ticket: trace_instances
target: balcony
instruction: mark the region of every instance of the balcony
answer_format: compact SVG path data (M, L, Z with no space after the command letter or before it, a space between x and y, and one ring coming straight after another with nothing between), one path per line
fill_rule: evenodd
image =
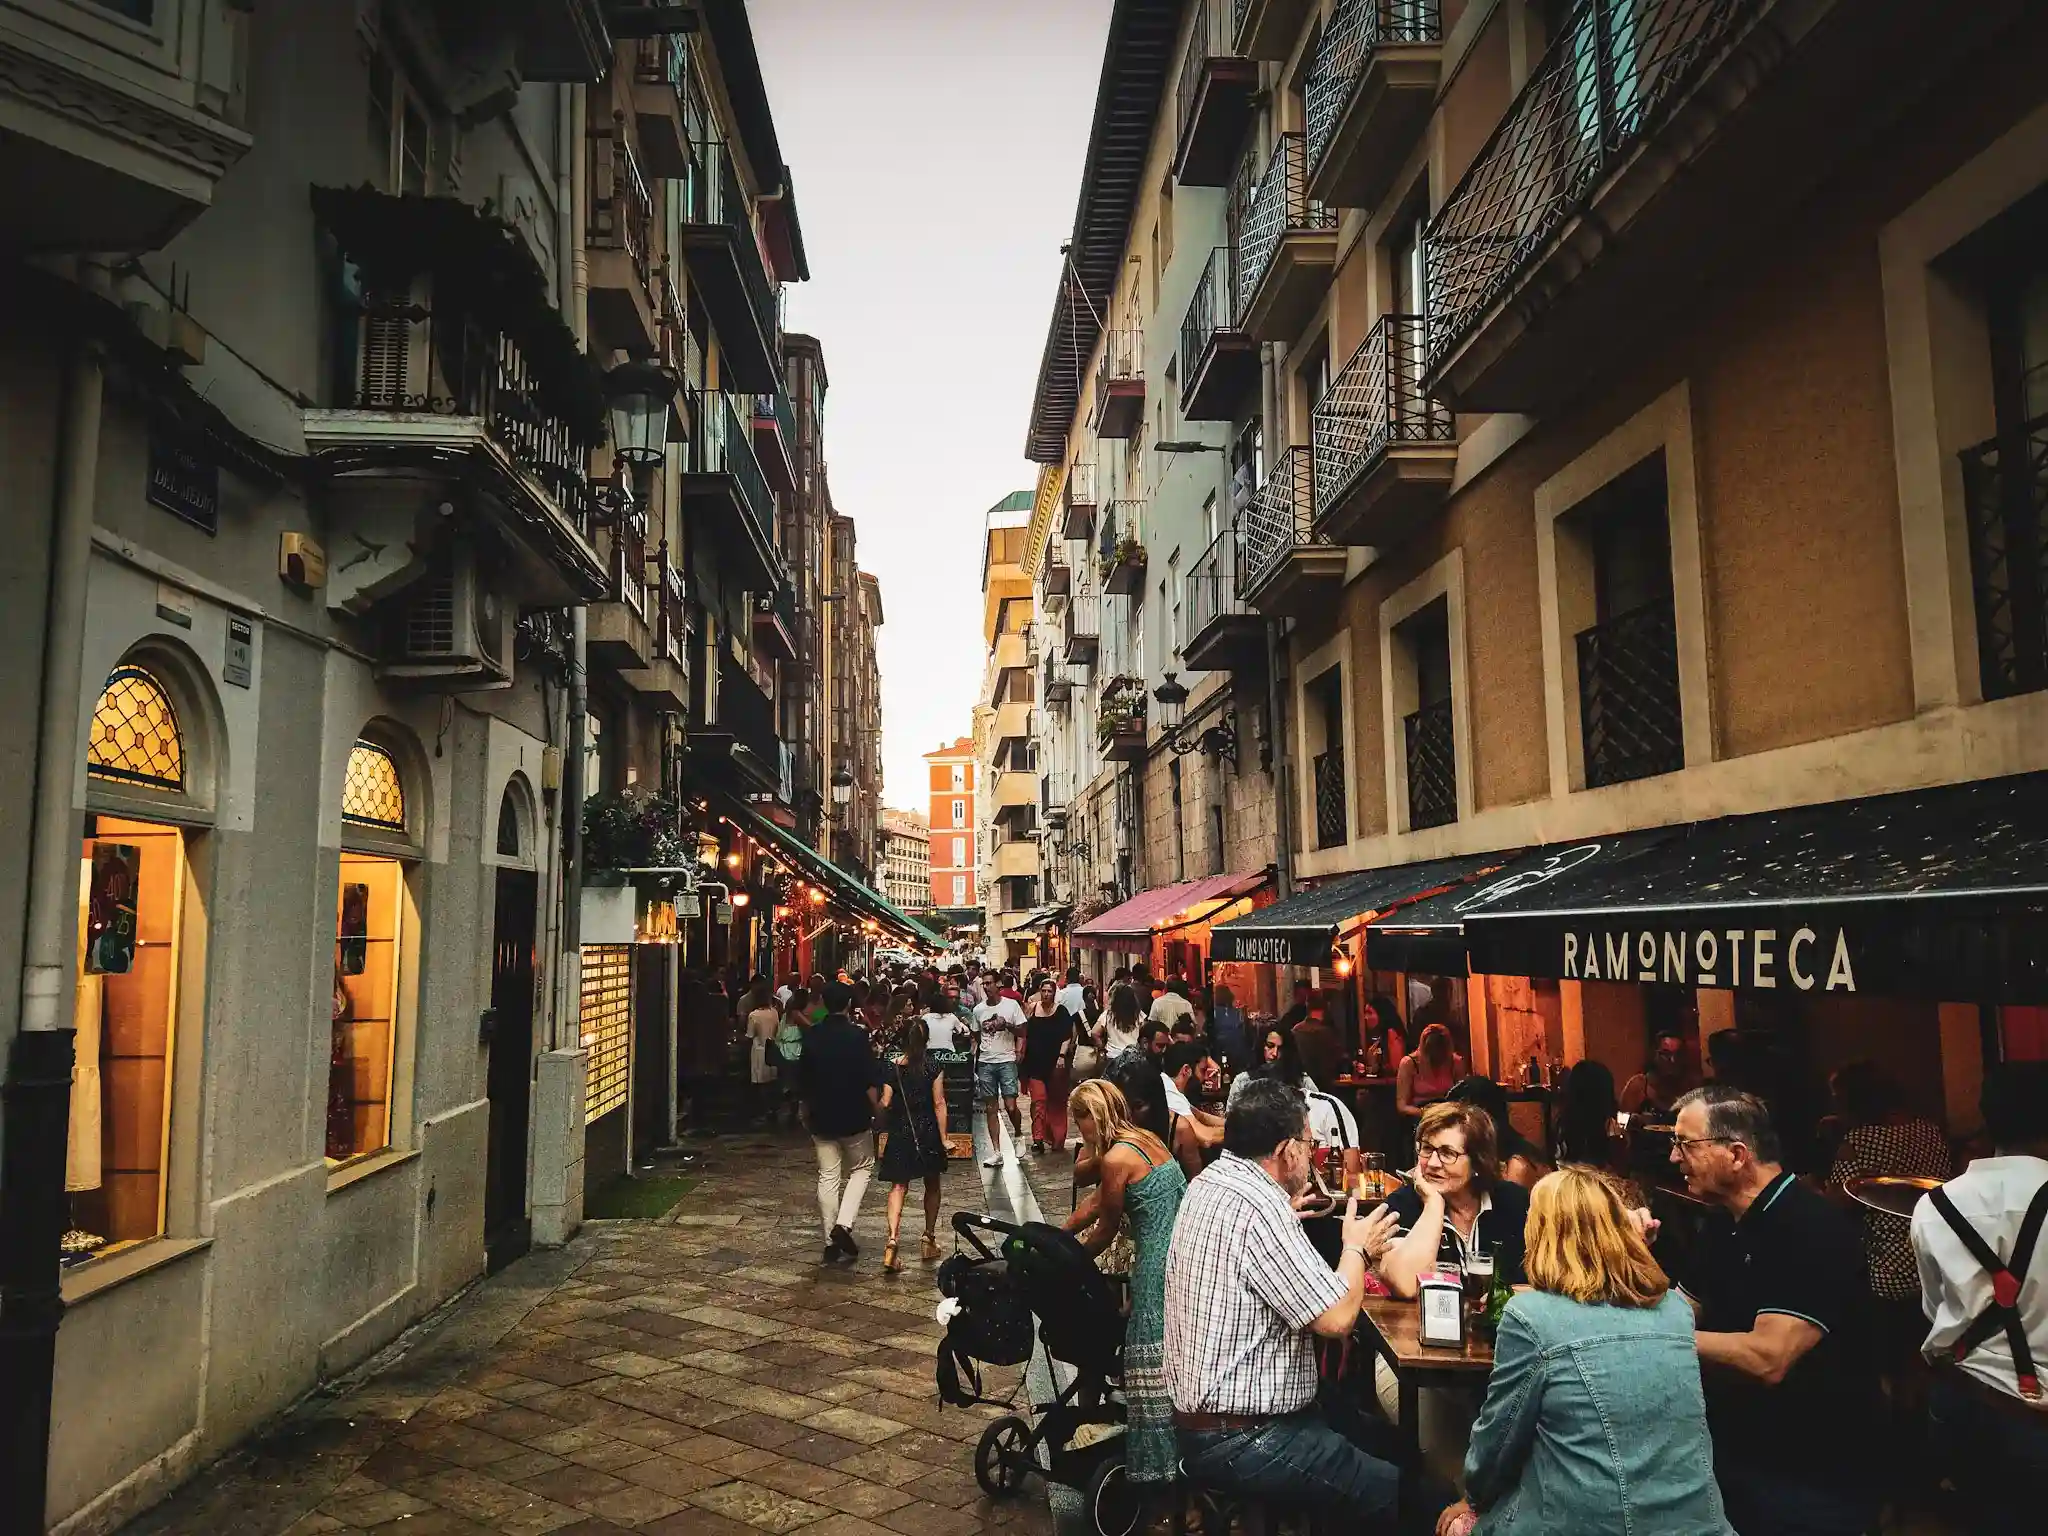
M1247 604L1269 617L1304 616L1340 585L1346 565L1346 551L1313 529L1313 471L1312 450L1301 445L1287 448L1246 508L1240 521L1239 594Z
M787 496L797 491L797 435L792 407L785 390L779 388L753 396L752 423L755 450L766 477L777 491Z
M329 572L328 606L360 615L419 575L419 527L438 520L438 509L455 497L476 514L464 531L498 546L497 583L505 596L526 606L555 606L601 599L611 587L610 574L592 543L593 503L585 466L604 436L604 405L596 374L547 296L548 284L522 241L494 216L452 199L390 196L365 189L313 189L313 212L347 257L352 280L340 299L342 364L328 392L332 404L303 410L304 435L334 532L360 539L365 554Z
M1069 466L1064 485L1061 531L1063 537L1070 540L1086 540L1092 538L1097 507L1095 487L1095 466L1092 460L1077 460Z
M0 57L4 57L9 107L4 155L0 155L0 193L9 214L5 244L35 252L108 251L138 253L160 247L211 205L216 184L247 152L253 140L239 125L243 106L234 63L248 21L238 0L188 0L177 15L146 29L123 21L100 7L74 3L0 7ZM34 11L66 13L45 18Z
M1343 846L1348 840L1347 789L1342 752L1328 751L1312 758L1312 775L1314 799L1315 848L1320 849Z
M1234 527L1220 532L1186 575L1183 606L1188 635L1179 653L1190 670L1262 673L1268 661L1264 617L1248 610L1239 594L1240 537Z
M1068 775L1063 771L1055 771L1041 775L1040 786L1041 822L1046 826L1055 829L1064 827L1068 818L1068 805L1071 795Z
M744 792L774 795L782 789L783 746L776 732L776 710L772 699L729 649L718 656L714 714L711 720L692 723L687 730L686 743L695 767L723 773Z
M588 607L586 650L591 663L616 669L642 668L652 663L658 656L659 586L649 586L645 516L636 510L611 528L607 553L611 584L603 600Z
M1335 208L1376 208L1417 143L1438 91L1442 46L1440 0L1342 0L1325 30L1304 86L1310 195Z
M600 0L536 0L518 9L525 20L517 59L525 79L533 81L595 84L603 79L614 47Z
M1028 637L1023 633L1011 631L998 634L993 650L994 685L999 689L1003 681L1002 673L1010 672L1028 672L1032 662Z
M1063 657L1069 665L1092 665L1098 658L1101 640L1101 596L1092 592L1080 592L1072 597L1061 617Z
M644 667L619 667L619 678L654 710L682 712L689 708L690 696L686 641L687 612L682 573L669 563L665 546L647 567L656 578L647 589L647 615L652 628L652 650ZM605 610L602 606L591 609L588 622L594 635Z
M1259 80L1257 62L1233 51L1235 31L1235 0L1195 0L1193 31L1183 60L1177 91L1175 178L1185 186L1220 187L1226 184L1253 115Z
M1070 594L1072 586L1070 564L1060 541L1049 539L1044 555L1042 575L1042 595L1047 600L1063 599Z
M1141 762L1146 756L1148 700L1143 678L1135 675L1118 675L1105 680L1099 700L1096 726L1098 746L1107 762Z
M1450 699L1422 707L1404 717L1405 759L1409 830L1422 830L1454 822L1458 818L1453 706Z
M1988 701L2048 689L2048 515L2048 417L2039 417L1960 454L1965 500L1969 558L1975 602L1981 695Z
M1592 788L1673 772L1685 766L1674 612L1669 598L1632 609L1576 635L1582 752L1586 787Z
M683 180L690 171L690 145L684 107L687 76L686 45L679 35L663 35L638 40L632 44L634 62L630 87L636 127L649 174L663 180Z
M1336 255L1337 221L1335 210L1308 198L1306 190L1306 148L1302 134L1281 135L1265 170L1240 212L1236 268L1239 317L1246 333L1258 341L1294 341L1329 288Z
M1309 14L1315 8L1316 0L1233 0L1235 45L1238 52L1257 61L1285 62L1293 51Z
M653 203L632 148L619 126L590 134L591 180L587 234L589 275L589 318L598 349L650 356L657 348L658 336L652 243Z
M1048 653L1043 662L1040 683L1040 696L1050 705L1066 706L1071 700L1073 681L1061 657Z
M1100 438L1127 441L1135 436L1144 419L1146 388L1143 366L1143 338L1141 329L1133 326L1104 331L1098 365L1091 428Z
M687 186L681 234L684 258L718 339L721 382L728 388L762 393L783 387L778 356L777 300L769 280L730 149L720 141L700 141L694 145L696 165Z
M753 598L752 636L755 648L778 662L793 663L801 659L798 638L799 631L793 593L785 584L770 593L758 593Z
M1382 316L1332 383L1313 415L1317 528L1335 543L1389 548L1401 542L1444 501L1454 477L1458 452L1453 414L1422 392L1421 379L1426 322L1417 315Z
M1040 873L1039 849L1035 840L1019 837L996 843L990 852L989 874L996 879L1029 879L1035 881Z
M1117 596L1142 594L1147 566L1147 555L1142 539L1142 501L1120 500L1110 503L1103 521L1098 541L1097 571L1103 594Z
M680 480L681 501L687 513L708 529L735 563L742 585L751 590L769 591L788 580L773 541L774 504L763 472L753 450L749 425L743 423L730 395L712 392L697 398L699 425L690 456L691 469Z
M1215 248L1195 291L1181 327L1179 356L1184 371L1180 412L1190 421L1232 421L1245 398L1257 387L1259 376L1259 342L1238 325L1233 253L1230 247Z
M995 758L1004 758L1020 746L1028 751L1032 739L1033 729L1033 706L1030 700L1016 700L997 706L991 734Z
M1428 382L1432 393L1459 409L1547 414L1613 371L1720 273L1746 276L1744 265L1848 155L1864 152L1874 133L1920 94L1935 69L2021 9L2009 0L1937 8L1743 0L1641 0L1627 7L1577 0L1512 105L1432 222L1426 241L1431 300Z
M993 809L997 814L1024 808L1036 811L1039 801L1038 775L1034 772L1023 770L1010 770L997 773L995 777L995 793Z

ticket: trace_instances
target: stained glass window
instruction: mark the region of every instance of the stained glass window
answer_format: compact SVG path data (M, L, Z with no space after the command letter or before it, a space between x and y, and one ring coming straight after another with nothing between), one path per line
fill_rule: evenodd
M88 746L88 774L93 777L173 791L184 789L182 737L173 702L156 678L140 667L125 664L112 672L93 713Z
M406 831L404 793L397 765L389 752L374 743L359 739L352 749L346 768L343 796L343 821L348 824L387 831Z

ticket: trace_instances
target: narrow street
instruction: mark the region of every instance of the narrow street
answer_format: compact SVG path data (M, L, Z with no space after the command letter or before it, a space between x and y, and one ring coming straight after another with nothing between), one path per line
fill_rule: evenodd
M1052 1529L1042 1488L1006 1505L986 1500L972 1478L973 1446L992 1410L942 1408L933 1388L935 1268L915 1262L916 1215L906 1213L910 1260L898 1278L880 1270L886 1189L871 1187L857 1234L863 1254L850 1269L820 1267L811 1146L798 1132L779 1131L700 1142L702 1180L664 1221L591 1223L567 1250L533 1254L477 1287L357 1375L304 1404L280 1425L126 1528L126 1536L308 1536L380 1531L426 1536L652 1533L661 1536L812 1532L819 1536L969 1536L995 1528L1025 1536ZM945 1211L982 1208L1008 1220L1037 1214L1033 1184L1065 1210L1065 1160L1044 1157L1035 1171L981 1169L981 1148L950 1170Z

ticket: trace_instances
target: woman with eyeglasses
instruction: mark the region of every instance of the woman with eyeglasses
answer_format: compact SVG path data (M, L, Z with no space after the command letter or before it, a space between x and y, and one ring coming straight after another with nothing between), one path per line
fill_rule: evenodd
M1420 1275L1447 1264L1462 1270L1471 1254L1491 1250L1497 1271L1510 1285L1523 1283L1524 1234L1529 1210L1529 1191L1500 1176L1496 1132L1490 1115L1474 1105L1453 1100L1426 1106L1417 1125L1415 1183L1394 1192L1386 1202L1399 1219L1403 1235L1381 1261L1382 1278L1397 1297L1415 1297Z

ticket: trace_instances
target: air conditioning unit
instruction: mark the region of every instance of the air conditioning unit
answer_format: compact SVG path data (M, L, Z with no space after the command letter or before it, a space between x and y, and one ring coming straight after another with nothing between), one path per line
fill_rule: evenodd
M482 691L509 687L513 677L517 606L495 587L479 566L474 549L465 542L435 558L430 572L392 600L393 614L380 676L455 691Z

